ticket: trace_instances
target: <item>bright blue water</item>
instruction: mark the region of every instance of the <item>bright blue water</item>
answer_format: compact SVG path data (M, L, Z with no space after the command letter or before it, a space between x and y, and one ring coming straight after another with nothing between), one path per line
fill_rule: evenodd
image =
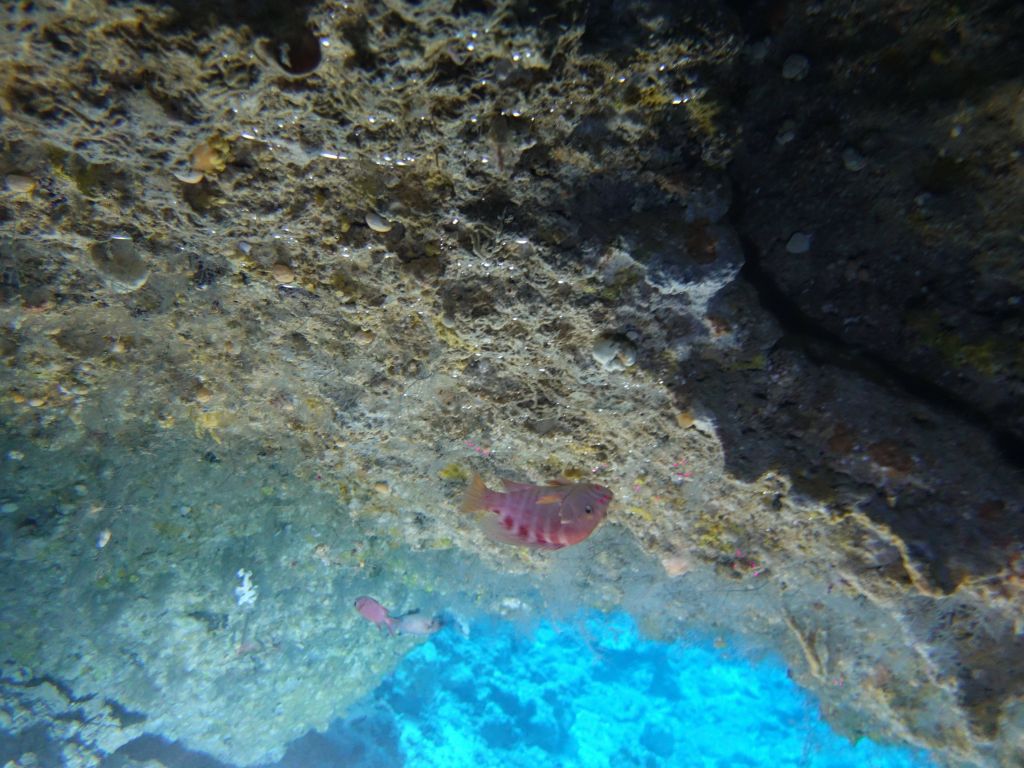
M530 636L506 626L475 627L469 638L447 629L413 651L368 702L367 712L335 727L328 736L335 744L347 743L348 766L395 765L403 754L407 768L534 768L541 766L592 768L726 767L901 768L932 766L925 753L880 745L864 739L855 745L833 732L819 716L815 701L789 681L784 665L771 661L754 664L711 647L660 644L642 639L630 617L623 615L593 617L570 625L543 624ZM365 741L371 732L377 748L352 750L354 738ZM378 751L389 741L388 756Z

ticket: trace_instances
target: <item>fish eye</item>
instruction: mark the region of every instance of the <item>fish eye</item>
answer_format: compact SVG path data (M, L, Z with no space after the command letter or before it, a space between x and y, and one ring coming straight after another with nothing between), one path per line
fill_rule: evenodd
M592 514L593 512L593 508L589 505L587 505L584 510L586 514Z

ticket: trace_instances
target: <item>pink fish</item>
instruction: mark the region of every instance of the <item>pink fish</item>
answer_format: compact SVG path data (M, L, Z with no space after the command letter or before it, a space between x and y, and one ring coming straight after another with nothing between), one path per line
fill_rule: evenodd
M395 635L396 619L390 616L388 610L372 597L366 596L360 596L355 601L354 606L363 617L377 625L381 629L386 628L391 635Z
M432 618L416 612L412 612L397 619L395 627L399 634L406 634L426 636L434 634L441 629L442 623L440 619L435 617Z
M503 480L506 492L489 491L480 476L475 474L461 506L463 512L485 511L481 520L484 532L492 539L517 545L555 550L581 542L591 534L605 517L613 495L609 489L595 484L574 484L564 480L557 480L548 485L533 485Z

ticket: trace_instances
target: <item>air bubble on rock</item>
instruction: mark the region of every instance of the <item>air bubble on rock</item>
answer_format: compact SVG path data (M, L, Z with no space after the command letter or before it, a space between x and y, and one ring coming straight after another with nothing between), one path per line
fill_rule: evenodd
M612 372L623 370L634 365L637 357L636 347L629 340L611 337L602 337L593 346L591 352L592 357L605 371Z
M286 36L268 45L269 51L278 65L287 73L291 75L303 75L312 72L318 68L322 59L322 39L309 28L294 31Z
M617 364L616 359L618 352L618 344L614 339L608 338L602 338L595 343L591 351L593 359L603 368L608 371L621 370L621 366Z
M173 174L177 180L183 183L191 185L197 184L204 180L205 176L203 172L196 170L189 170L187 171L174 171Z
M783 146L793 141L796 136L796 123L791 119L787 119L782 124L776 137L776 142L779 146Z
M806 253L810 250L812 239L812 235L801 232L795 232L789 239L786 246L786 250L792 254L801 254Z
M749 45L747 51L749 56L754 62L759 64L764 62L768 55L770 50L770 42L766 39L755 42Z
M377 213L371 211L366 214L365 219L367 226L372 230L379 233L388 233L392 228L392 223Z
M14 194L27 195L32 193L36 185L35 180L27 176L16 174L10 174L5 177L5 190Z
M784 62L782 71L782 75L785 79L798 81L804 79L808 73L810 66L809 60L803 54L791 54Z
M614 285L617 281L621 280L632 270L641 271L642 267L625 251L617 248L612 248L599 264L601 271L601 279L607 285Z
M102 274L109 287L117 293L131 293L141 288L148 280L150 272L140 250L129 237L117 236L109 240L95 244L91 250L93 263Z
M844 166L848 171L855 172L861 171L866 165L866 160L857 150L852 147L847 147L842 153L842 158Z

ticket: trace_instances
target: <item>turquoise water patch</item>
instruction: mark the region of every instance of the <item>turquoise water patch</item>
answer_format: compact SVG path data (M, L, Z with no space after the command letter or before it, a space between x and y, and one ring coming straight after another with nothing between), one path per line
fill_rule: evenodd
M506 626L475 627L468 638L449 628L414 650L374 694L374 710L392 712L399 747L408 768L534 768L540 764L583 768L693 766L837 768L844 767L908 768L934 765L923 752L879 745L863 738L855 745L832 731L819 715L815 701L789 681L784 665L771 661L752 664L711 647L660 644L643 639L628 615L595 616L574 624L542 623L530 636Z
M881 745L864 738L853 745L821 719L816 701L788 678L785 666L775 659L753 663L734 652L700 644L667 644L645 640L628 614L596 615L571 623L541 623L531 634L499 621L474 625L468 637L449 627L415 648L376 690L325 733L313 732L291 743L281 761L261 768L563 768L935 768L925 751ZM146 736L117 751L140 762L156 758L171 768L233 768L154 736ZM382 634L376 640L383 644L394 640Z

